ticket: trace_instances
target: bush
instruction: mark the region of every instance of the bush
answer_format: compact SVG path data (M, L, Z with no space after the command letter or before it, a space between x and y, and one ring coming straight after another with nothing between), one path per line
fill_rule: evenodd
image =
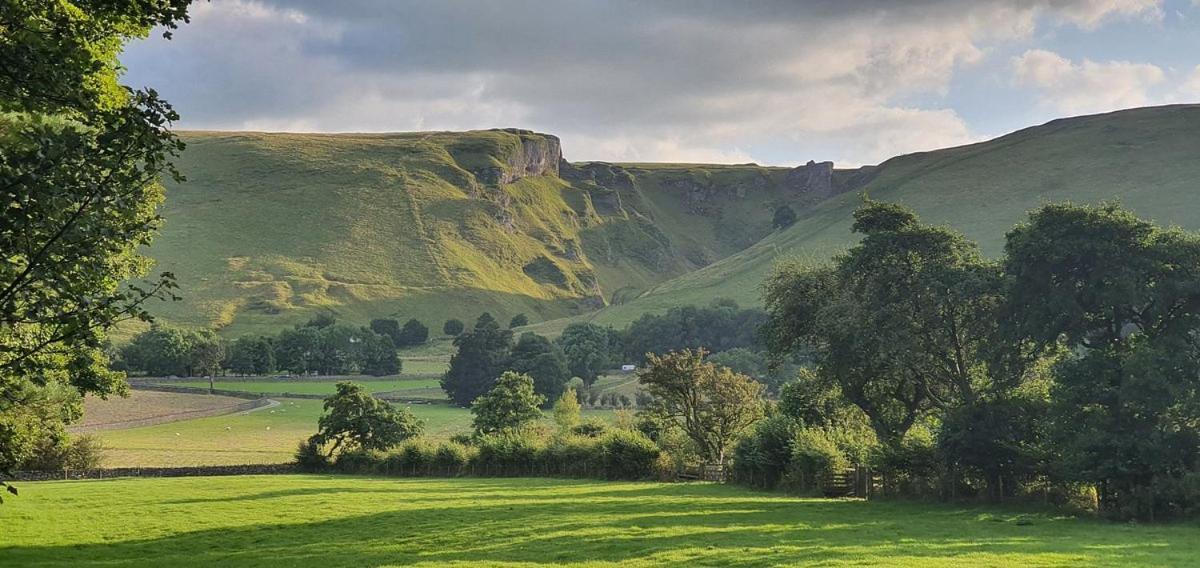
M593 417L589 417L579 424L573 427L570 431L572 434L590 437L598 437L602 435L609 429L608 424L601 419Z
M299 443L295 456L295 461L299 469L306 472L320 472L328 469L331 464L329 459L323 452L320 444L312 440L304 440Z
M99 438L85 435L72 438L58 438L49 440L37 449L33 457L21 465L21 469L36 471L83 470L100 468L103 458L103 446Z
M366 450L359 448L340 453L334 463L334 469L342 473L366 474L375 473L381 470L385 461L386 455L376 450Z
M735 479L740 483L751 486L769 489L774 488L780 483L787 472L792 458L794 439L796 435L796 422L789 417L777 414L758 422L751 433L739 442L734 451L733 473Z
M441 443L436 449L434 457L434 465L439 471L449 475L461 475L474 457L474 448L454 441Z
M820 429L810 428L798 431L794 439L789 475L790 481L796 489L803 491L820 491L826 477L849 466L849 462L828 433Z
M608 479L622 479L631 480L646 479L654 476L655 466L662 452L654 442L640 432L627 430L615 430L601 437L604 476Z
M528 432L520 431L504 431L499 433L482 435L477 438L476 445L478 451L473 464L477 474L488 475L514 475L531 471L539 450L539 440Z
M388 454L381 464L381 473L397 475L422 475L428 473L435 460L435 449L429 443L422 440L414 440L406 443L398 449Z
M558 475L573 476L594 476L599 474L603 467L601 457L602 449L600 440L594 437L578 435L557 438L541 451L539 460L547 472Z

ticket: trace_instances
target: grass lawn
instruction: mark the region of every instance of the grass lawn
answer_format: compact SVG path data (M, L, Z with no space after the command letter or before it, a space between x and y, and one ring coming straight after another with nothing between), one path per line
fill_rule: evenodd
M309 399L280 399L280 406L241 413L129 429L95 432L105 446L104 463L106 467L141 467L278 463L290 461L298 443L315 432L318 418L322 410L322 401ZM470 432L472 416L468 410L443 404L415 404L405 406L426 423L424 437L436 441L445 440L454 434ZM584 416L613 417L612 411L588 410Z
M678 566L877 565L902 566L1194 566L1200 555L1200 529L1194 525L1139 526L1007 509L954 505L792 498L712 484L615 483L541 479L398 479L294 475L22 483L20 497L7 499L0 512L5 528L0 547L0 566L321 566L609 566L613 565Z

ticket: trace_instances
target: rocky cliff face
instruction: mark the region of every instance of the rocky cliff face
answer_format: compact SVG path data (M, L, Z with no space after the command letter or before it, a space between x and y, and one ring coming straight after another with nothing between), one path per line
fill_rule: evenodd
M499 131L519 136L519 143L503 152L497 159L504 162L504 166L488 166L471 171L478 181L486 185L509 184L526 177L546 175L559 176L559 164L562 160L561 144L556 136L517 129L503 129Z

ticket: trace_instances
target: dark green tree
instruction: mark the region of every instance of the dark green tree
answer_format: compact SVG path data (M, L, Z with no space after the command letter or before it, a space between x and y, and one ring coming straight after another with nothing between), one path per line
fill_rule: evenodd
M527 375L507 370L495 382L494 386L487 392L477 397L471 405L471 410L474 415L473 423L476 434L488 434L518 429L542 417L539 407L545 403L545 397L534 392L534 379Z
M465 407L470 405L477 397L489 390L508 364L512 347L512 332L501 328L493 317L485 312L478 319L473 329L456 337L453 342L457 350L451 359L449 368L441 380L441 385L454 404Z
M260 336L244 336L235 340L230 344L227 357L227 366L233 373L241 375L265 375L274 371L276 366L273 341L269 338Z
M369 327L376 334L388 336L392 341L394 346L400 344L402 338L400 325L397 320L388 318L378 318L371 320Z
M525 313L519 313L511 318L509 325L509 329L513 329L525 326L529 324L529 320Z
M561 349L547 338L527 331L521 335L512 350L509 365L510 369L519 373L526 374L533 378L535 391L549 401L557 400L565 389L567 382L571 377L566 361Z
M399 374L402 369L402 363L398 355L394 344L388 335L373 333L364 333L363 364L361 371L366 374L374 376L386 376Z
M318 369L318 360L321 348L321 335L319 330L313 327L299 327L295 329L281 331L275 343L275 355L278 367L296 374L305 374Z
M1200 457L1200 356L1196 338L1200 325L1200 235L1156 226L1111 203L1095 207L1055 204L1042 207L1007 235L1005 270L1011 281L1006 321L1009 341L1021 341L1047 350L1063 345L1068 353L1054 369L1052 445L1060 452L1058 471L1069 478L1097 484L1102 509L1117 516L1149 518L1179 512L1200 504L1200 492L1178 492L1189 476L1196 476Z
M309 439L314 445L326 447L327 456L334 456L341 452L355 449L376 450L386 450L420 433L424 425L406 409L399 409L384 401L377 399L356 383L345 381L336 384L337 392L324 400L324 411L318 422L318 432Z
M776 354L783 355L810 349L818 364L818 373L834 381L843 395L866 413L881 443L896 452L909 429L930 410L946 411L959 405L975 405L981 398L1005 392L1021 375L989 373L993 348L1004 346L996 340L997 309L1004 295L998 267L984 260L974 244L948 229L921 224L913 212L895 204L868 202L854 213L853 230L864 239L830 266L812 268L793 263L780 267L767 283L766 301L771 318L765 332Z
M444 323L443 330L443 334L450 336L457 336L464 331L465 327L462 321L457 319L449 319Z
M580 378L588 385L594 383L600 373L618 364L613 358L613 346L610 342L611 336L606 328L591 323L582 322L569 324L557 340L567 360L568 369L571 374Z
M415 319L409 319L404 325L400 332L400 340L395 344L399 347L409 347L424 344L428 339L429 335L429 331L427 327L419 321Z

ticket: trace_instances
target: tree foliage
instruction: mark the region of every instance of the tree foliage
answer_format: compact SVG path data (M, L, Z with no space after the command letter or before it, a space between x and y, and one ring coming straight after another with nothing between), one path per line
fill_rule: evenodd
M578 322L567 325L557 341L566 356L569 371L572 375L580 378L588 385L592 384L603 371L620 364L619 359L622 348L617 333L612 329L585 322Z
M409 438L419 435L423 424L406 409L399 409L384 401L377 399L356 383L345 381L336 384L337 391L325 400L323 405L324 411L318 422L318 432L309 439L314 446L327 448L326 452L329 457L351 450L386 450Z
M493 434L506 431L516 430L542 417L539 407L545 402L545 398L534 391L534 379L527 375L507 370L496 381L491 390L476 398L471 405L471 410L474 415L473 423L476 434Z
M455 405L468 406L479 396L489 390L508 364L512 345L512 332L501 328L493 317L486 312L478 318L473 329L456 337L453 342L458 351L451 357L449 368L441 380L441 386Z
M647 367L638 374L639 381L654 398L649 411L664 420L670 421L682 429L710 463L724 463L729 450L738 437L763 415L762 385L750 378L704 361L705 351L684 350L660 356L650 354Z
M442 329L444 334L450 336L457 336L463 332L465 328L464 324L461 320L455 319L449 319L444 324Z
M647 353L661 354L684 349L704 349L710 352L719 352L737 348L760 348L759 329L768 317L762 310L741 310L734 301L718 299L709 307L685 306L672 308L660 315L646 314L630 324L623 334L624 354L629 362L642 362Z
M522 334L511 351L508 368L519 373L526 374L533 378L535 391L549 401L557 400L566 387L567 382L571 377L567 367L567 361L561 349L554 343L542 336L529 332Z

